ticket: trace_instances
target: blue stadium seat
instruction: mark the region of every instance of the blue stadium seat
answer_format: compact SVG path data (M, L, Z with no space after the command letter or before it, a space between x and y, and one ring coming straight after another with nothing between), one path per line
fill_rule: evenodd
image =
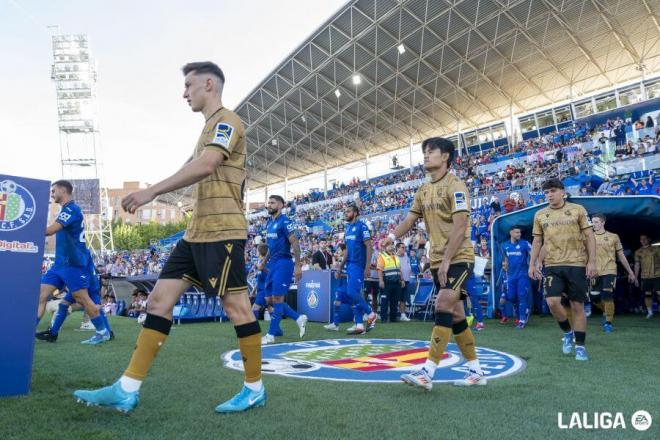
M433 312L429 309L433 307L433 300L435 296L435 290L433 282L429 280L422 279L418 281L416 290L411 307L411 315L414 316L415 314L424 310L424 322L426 319L428 314Z
M220 321L222 321L225 317L226 319L226 314L224 312L221 301L219 297L216 297L215 300L214 318L215 318Z
M192 300L192 303L189 316L192 317L196 317L199 309L200 304L199 299L197 295L195 295Z
M204 316L207 318L212 318L214 317L214 313L215 305L216 302L214 298L208 298L205 312Z
M182 314L184 311L184 307L182 304L178 304L174 306L172 314L173 322L180 324L181 320Z
M474 276L467 280L465 288L471 296L476 294L479 299L478 307L483 307L484 302L486 305L486 311L485 315L492 318L492 312L490 304L489 306L490 286L490 280L483 277ZM471 305L474 307L477 305L473 304Z
M199 299L199 306L196 314L196 318L201 319L206 317L207 301L207 299L205 295L201 295Z

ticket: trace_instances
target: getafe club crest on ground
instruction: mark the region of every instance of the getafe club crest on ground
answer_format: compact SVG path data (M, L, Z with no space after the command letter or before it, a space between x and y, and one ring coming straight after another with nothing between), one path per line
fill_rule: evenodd
M267 374L274 374L291 377L324 380L366 382L400 382L400 375L419 368L426 360L428 349L428 341L397 339L331 339L325 340L270 345L262 347L263 364L262 371ZM495 379L516 373L524 369L525 365L524 361L516 356L490 349L481 347L476 350L483 370L488 379ZM456 345L450 343L434 376L434 382L449 382L463 378L466 372L465 361ZM222 355L224 365L229 368L242 371L243 366L239 350L233 350Z
M34 216L35 210L35 203L34 198L30 192L22 186L11 180L5 180L0 182L0 230L7 231L12 231L22 228L30 222Z

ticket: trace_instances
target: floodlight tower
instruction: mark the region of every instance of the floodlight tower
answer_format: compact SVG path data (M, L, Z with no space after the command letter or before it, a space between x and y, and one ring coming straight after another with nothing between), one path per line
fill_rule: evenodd
M107 193L103 179L102 164L96 159L100 154L100 138L97 121L96 84L97 75L96 68L90 53L88 38L85 34L68 35L57 34L52 36L53 60L51 78L56 86L62 177L70 179L96 180L97 184L92 184L91 188L98 188L98 195L96 189L89 197L97 199L101 203L90 203L100 208L85 212L86 224L86 239L89 246L93 251L103 253L114 248L111 224L111 218Z

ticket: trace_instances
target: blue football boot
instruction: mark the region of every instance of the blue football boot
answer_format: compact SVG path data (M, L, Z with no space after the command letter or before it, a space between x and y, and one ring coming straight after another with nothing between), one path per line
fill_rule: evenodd
M83 402L90 406L99 406L103 407L114 408L123 413L127 413L135 408L139 402L139 392L125 392L122 388L118 380L113 385L95 390L78 390L74 392L74 396L80 404Z
M226 413L239 412L258 407L264 406L266 402L267 398L264 386L260 391L253 391L245 385L242 390L231 399L219 405L214 410L219 413Z
M81 340L81 344L88 345L96 345L104 343L111 340L111 335L110 333L106 331L107 332L103 333L96 332L94 336L86 340L82 341Z
M579 361L585 361L589 360L585 347L580 346L576 346L575 352L576 351L575 359Z
M572 333L565 334L562 339L562 350L565 355L571 354L573 346L573 333L571 332Z

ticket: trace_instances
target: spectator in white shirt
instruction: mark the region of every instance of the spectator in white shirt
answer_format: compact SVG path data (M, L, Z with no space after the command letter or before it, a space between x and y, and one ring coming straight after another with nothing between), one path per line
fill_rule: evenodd
M409 257L406 251L406 247L404 243L398 243L396 246L396 253L399 258L402 281L404 283L401 290L402 294L399 303L400 321L410 321L406 314L406 302L410 300L407 297L407 288L412 274L412 270Z

